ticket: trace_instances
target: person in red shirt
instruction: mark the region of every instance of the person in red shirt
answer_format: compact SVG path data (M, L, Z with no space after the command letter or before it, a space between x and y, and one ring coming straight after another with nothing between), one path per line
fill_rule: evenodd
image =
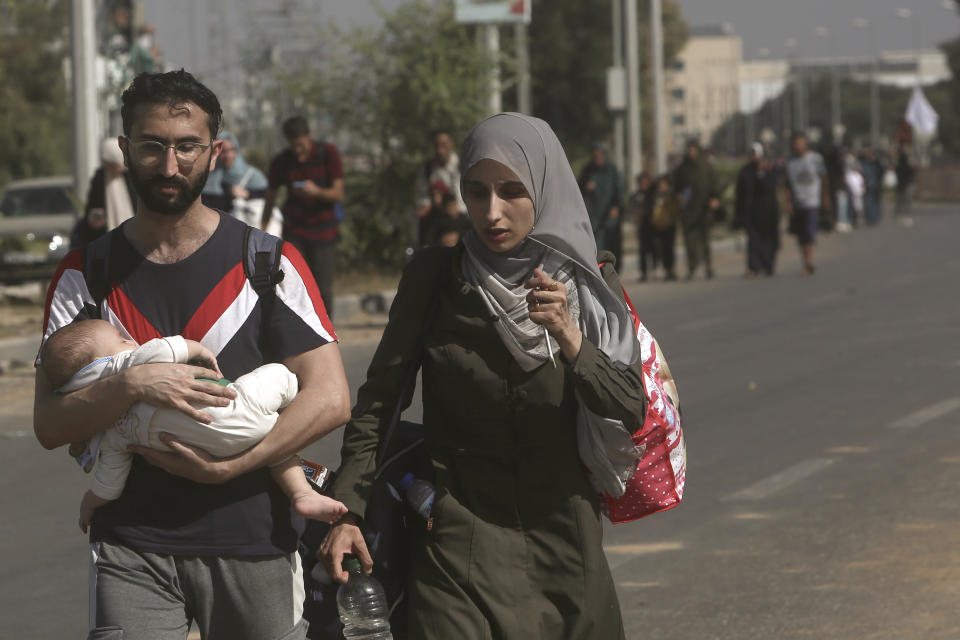
M279 189L285 186L287 193L283 209L283 239L296 247L306 260L319 287L328 315L332 317L334 306L333 286L336 258L336 245L339 235L339 205L344 199L343 170L338 150L333 144L311 140L309 125L302 116L294 116L283 122L282 129L289 146L272 160L269 171L269 184L265 199L261 228L266 230Z

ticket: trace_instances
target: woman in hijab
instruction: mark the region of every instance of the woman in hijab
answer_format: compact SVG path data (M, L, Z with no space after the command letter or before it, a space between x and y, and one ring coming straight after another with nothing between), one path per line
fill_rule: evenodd
M344 553L355 553L369 570L372 564L358 524L366 508L380 439L397 405L408 406L411 392L403 390L405 377L419 365L422 375L425 444L435 476L436 498L425 533L414 551L409 587L409 637L417 639L613 639L625 637L614 584L602 549L599 491L620 494L639 456L628 435L640 425L646 409L634 327L616 274L609 263L599 267L589 218L575 178L556 135L544 121L519 114L498 114L478 124L464 141L462 190L473 227L456 248L423 249L406 268L390 313L390 318L347 428L334 493L351 511L332 529L321 549L329 573L340 582L347 578L339 565Z
M248 164L244 158L239 152L239 142L234 134L224 131L217 137L223 141L218 164L223 171L220 178L221 186L228 201L235 198L246 200L264 198L268 184L266 176L258 169Z

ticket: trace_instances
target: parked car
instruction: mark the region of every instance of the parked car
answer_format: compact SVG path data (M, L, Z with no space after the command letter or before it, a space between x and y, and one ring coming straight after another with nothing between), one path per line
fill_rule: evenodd
M9 284L48 279L53 275L60 259L68 252L71 232L79 217L79 210L73 195L72 178L65 176L13 181L7 184L0 198L0 283Z

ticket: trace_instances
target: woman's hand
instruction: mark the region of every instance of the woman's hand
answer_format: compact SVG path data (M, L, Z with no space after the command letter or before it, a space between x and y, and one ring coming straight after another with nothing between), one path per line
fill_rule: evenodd
M342 561L344 553L352 553L359 559L365 573L372 573L373 563L355 515L349 512L335 524L331 528L318 551L317 556L323 563L329 575L337 582L345 584L349 574L342 569Z
M573 361L578 357L582 341L582 334L570 315L567 305L567 289L565 285L548 276L538 267L531 278L525 282L524 286L532 291L526 297L531 318L534 323L544 326L549 334L556 340L563 354L568 361Z

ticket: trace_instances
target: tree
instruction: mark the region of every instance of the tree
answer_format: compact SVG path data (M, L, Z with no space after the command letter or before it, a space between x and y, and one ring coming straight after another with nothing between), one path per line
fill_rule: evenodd
M412 0L391 13L379 9L384 24L376 29L358 29L348 33L333 31L323 37L328 54L321 67L307 75L298 70L286 74L283 86L293 101L331 121L351 160L346 176L347 208L340 254L349 265L394 266L402 262L405 250L414 241L413 187L419 171L431 152L428 132L437 128L447 129L459 140L486 112L480 81L490 63L468 27L454 23L452 4Z
M3 26L0 41L0 186L12 179L65 173L69 172L71 153L69 94L63 72L65 58L68 54L67 17L67 2L43 0L8 0L0 3L0 22Z
M611 1L581 0L533 0L533 20L530 26L530 53L534 114L548 121L556 131L571 157L586 156L592 141L610 139L613 117L606 106L605 68L612 66ZM663 5L665 63L668 67L685 44L688 34L679 5L675 0L664 0ZM639 2L640 58L644 81L641 89L645 125L651 123L649 93L649 41L649 0ZM648 135L644 145L651 145Z

